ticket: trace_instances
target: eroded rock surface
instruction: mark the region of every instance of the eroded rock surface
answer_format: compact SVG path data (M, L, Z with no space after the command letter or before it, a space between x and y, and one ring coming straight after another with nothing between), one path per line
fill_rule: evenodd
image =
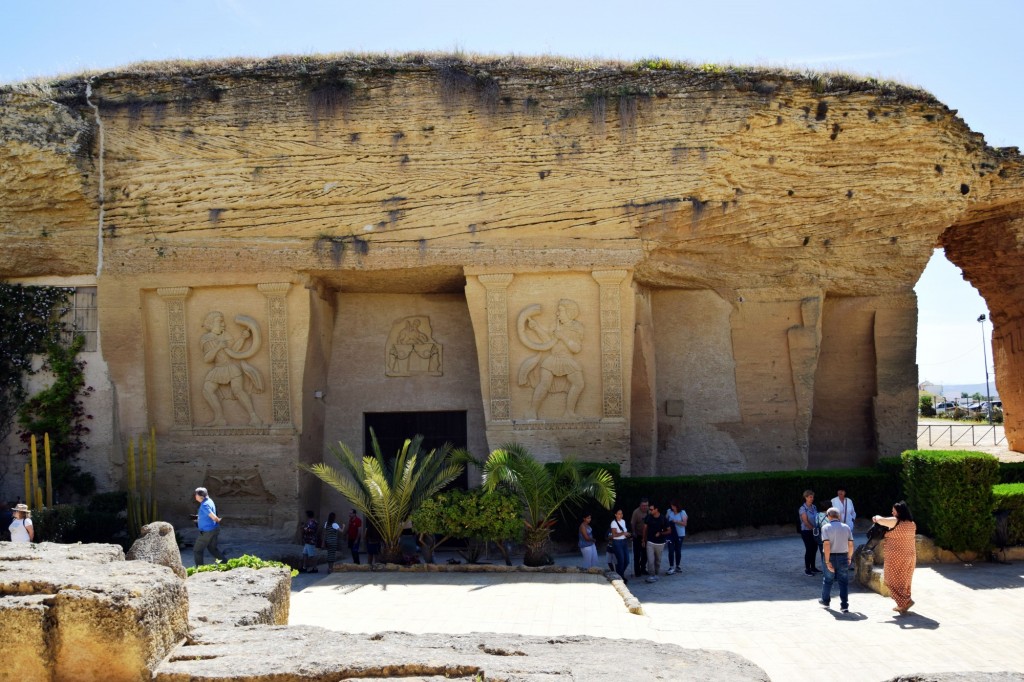
M256 570L248 568L239 568L221 572L216 571L197 573L186 580L189 598L189 621L192 628L219 624L235 626L258 625L286 625L288 621L291 583L290 569L267 568Z
M479 634L461 635L390 633L349 635L309 626L286 627L205 628L158 668L155 679L161 682L181 682L199 680L226 680L245 682L268 679L267 674L273 670L273 680L324 682L351 678L389 680L428 679L481 679L511 682L545 682L585 680L592 682L659 679L671 670L671 678L709 681L770 680L763 670L740 656L727 652L695 650L643 640L627 641L588 637L534 637L504 634Z
M133 543L126 556L127 560L140 560L168 567L180 578L186 578L186 572L181 560L181 555L176 540L174 527L168 523L159 521L147 525L142 528L140 537Z
M137 680L149 674L163 657L186 636L188 603L184 583L167 568L145 562L123 561L123 550L115 545L0 544L0 630L18 634L18 645L4 648L4 675L23 682L102 679L110 681Z

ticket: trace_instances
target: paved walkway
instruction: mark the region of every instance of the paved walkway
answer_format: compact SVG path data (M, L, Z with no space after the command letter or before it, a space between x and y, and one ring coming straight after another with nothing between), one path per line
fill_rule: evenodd
M817 604L821 581L802 574L802 543L795 534L790 537L705 544L693 543L684 548L684 571L651 584L631 579L629 586L645 608L643 617L630 614L613 588L603 578L576 574L354 573L300 575L293 584L290 622L356 633L386 631L461 633L478 631L546 635L582 634L623 639L641 638L693 648L722 649L739 653L763 668L776 682L823 678L820 651L830 639L845 646L851 662L842 677L847 682L879 682L901 674L961 671L1024 673L1024 648L1018 644L1024 628L1024 564L956 564L918 567L914 580L915 610L902 618L892 611L893 602L856 585L852 587L850 614L825 610ZM575 564L577 557L563 557L558 563Z

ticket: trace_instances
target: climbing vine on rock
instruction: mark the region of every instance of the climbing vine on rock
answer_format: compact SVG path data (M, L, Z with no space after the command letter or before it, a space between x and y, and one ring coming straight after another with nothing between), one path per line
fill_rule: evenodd
M44 368L53 375L54 382L25 401L18 410L18 422L21 429L19 437L26 446L34 433L38 438L48 433L53 457L53 485L57 491L70 489L81 495L90 494L96 487L92 476L80 470L76 461L80 453L87 448L84 437L90 430L86 423L93 417L86 413L83 399L95 390L85 385L84 362L77 357L86 340L80 335L73 336L70 343L64 343L57 334L46 338ZM27 447L21 452L28 453Z
M89 431L87 423L92 417L85 412L83 400L94 389L85 386L84 364L77 356L84 342L82 336L73 336L69 344L62 318L67 313L73 289L60 287L28 286L0 282L0 374L0 441L10 433L16 421L19 428L19 438L25 445L21 453L27 454L29 438L35 433L41 441L44 432L49 434L53 459L53 485L58 490L72 490L85 495L96 486L91 476L80 471L75 460L86 447L83 438ZM53 382L34 396L28 397L25 379L44 369L53 375ZM42 367L33 368L33 356L43 356Z
M59 338L61 330L60 315L65 312L72 289L53 287L25 286L0 282L0 379L0 441L11 432L18 409L26 400L25 378L36 372L32 367L32 356L45 352L47 339Z

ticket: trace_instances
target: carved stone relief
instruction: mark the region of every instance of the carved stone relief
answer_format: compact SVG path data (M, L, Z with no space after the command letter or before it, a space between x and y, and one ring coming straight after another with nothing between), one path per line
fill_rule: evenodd
M490 274L477 277L487 290L486 305L487 319L489 402L490 420L499 422L511 420L509 383L508 312L507 289L513 278L513 274Z
M223 410L222 400L237 400L249 416L248 427L262 427L263 423L255 411L250 393L261 393L264 388L262 374L246 361L254 356L261 349L262 339L259 325L252 317L238 314L233 320L243 328L237 338L227 333L224 315L218 311L210 311L204 318L203 326L206 331L200 339L204 362L213 365L207 372L203 381L203 395L213 414L213 419L205 426L212 427L222 427L228 425Z
M232 523L239 525L244 523L255 524L267 524L271 521L272 508L277 499L266 487L258 468L244 469L234 468L230 469L207 469L203 481L203 486L209 490L211 496L217 504L219 514L230 519Z
M529 305L520 312L517 321L517 330L519 341L535 353L524 360L520 365L517 378L519 386L531 386L533 390L529 407L524 415L527 420L537 420L540 406L551 393L567 393L563 418L569 420L577 420L576 407L580 396L585 386L583 368L575 357L583 349L584 327L578 320L580 311L577 303L570 299L562 299L558 301L553 323L545 325L536 319L544 310L540 304Z
M600 306L602 386L602 400L603 420L616 420L625 418L622 361L621 319L622 315L620 285L627 275L625 270L592 271L593 278L598 282L600 290Z
M267 298L268 342L271 365L270 373L273 427L292 427L290 375L288 357L288 328L286 295L290 287L288 282L282 283L266 283L257 285L258 290Z
M405 377L421 375L430 376L439 376L443 375L442 358L442 345L433 339L429 316L410 316L397 321L392 327L386 343L385 375L391 377Z
M178 429L191 428L192 424L190 397L190 386L187 360L188 356L185 314L185 301L190 292L190 287L157 288L157 293L165 302L167 319L170 365L173 424L172 428Z
M291 286L288 282L258 284L256 288L266 299L267 334L265 338L260 324L254 317L238 313L232 319L237 328L229 331L227 317L219 310L207 310L202 322L203 332L197 340L188 330L186 301L194 290L189 287L158 288L157 293L165 303L173 422L170 429L191 431L195 435L267 435L272 430L293 430L288 343L287 294ZM264 373L248 361L263 351L264 339L269 352L270 368L271 421L260 417L252 396L265 391ZM209 414L193 414L192 388L200 389ZM244 414L244 418L232 417L230 409L226 411L225 401L237 401ZM196 360L195 350L199 347L205 368L189 368Z

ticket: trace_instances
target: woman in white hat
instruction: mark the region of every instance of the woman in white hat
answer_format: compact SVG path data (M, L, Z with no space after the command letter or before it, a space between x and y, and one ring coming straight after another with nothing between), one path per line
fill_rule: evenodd
M22 503L15 506L12 510L14 519L9 527L12 542L22 542L27 543L32 541L34 537L34 531L32 522L30 516L30 511L27 505Z

